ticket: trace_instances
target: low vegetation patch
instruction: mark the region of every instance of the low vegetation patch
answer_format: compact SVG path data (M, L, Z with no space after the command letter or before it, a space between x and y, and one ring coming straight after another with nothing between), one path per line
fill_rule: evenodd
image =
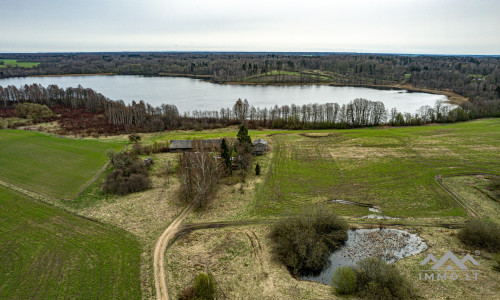
M500 225L489 220L483 219L476 219L468 222L466 224L459 233L459 237L462 242L467 245L481 248L494 251L495 250L500 250Z
M393 265L388 264L384 261L382 259L370 257L360 261L355 266L354 271L357 282L357 294L368 299L414 299L415 297L413 290L409 283L404 278Z
M103 187L103 192L122 195L142 191L151 187L151 180L149 177L149 173L143 161L142 161L134 154L130 152L124 152L111 155L111 162L114 168L114 170L107 175Z
M215 281L212 275L208 276L204 273L200 273L195 279L192 287L187 287L179 296L179 300L210 300L215 299L216 292L216 288Z
M329 256L333 251L344 243L347 238L347 223L342 219L328 210L323 208L317 208L312 210L305 210L301 214L288 218L277 223L272 230L271 237L274 242L274 252L276 256L290 271L295 276L299 276L318 274L328 263Z
M346 295L351 294L355 292L357 288L357 280L356 275L354 271L351 267L346 266L342 267L339 267L335 272L332 278L332 285L337 293Z

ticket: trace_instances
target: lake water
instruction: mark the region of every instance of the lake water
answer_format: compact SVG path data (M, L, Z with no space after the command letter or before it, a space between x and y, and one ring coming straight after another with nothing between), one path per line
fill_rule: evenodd
M25 77L0 79L0 86L14 85L18 87L28 84L39 83L46 87L52 83L64 88L75 87L80 84L85 88L90 88L113 100L122 100L126 103L142 100L154 106L158 106L164 103L176 105L180 112L197 110L220 110L220 108L232 107L238 98L247 99L251 105L262 107L270 107L276 104L281 105L335 102L342 105L356 98L365 98L369 100L383 102L387 110L396 107L398 111L413 113L423 105L433 106L437 100L447 100L446 96L433 94L410 92L403 90L384 90L356 87L341 87L317 85L276 86L234 85L216 84L201 80L188 78L158 77L151 77L127 75L94 75L88 76L32 77Z

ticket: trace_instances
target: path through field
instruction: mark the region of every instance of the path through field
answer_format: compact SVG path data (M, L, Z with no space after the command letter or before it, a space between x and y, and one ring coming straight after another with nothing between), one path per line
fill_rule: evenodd
M164 264L165 250L170 241L175 235L180 225L184 219L193 208L194 206L194 202L191 202L181 213L166 229L157 241L155 245L154 254L154 274L156 291L157 299L168 300L169 296L166 283L166 278Z

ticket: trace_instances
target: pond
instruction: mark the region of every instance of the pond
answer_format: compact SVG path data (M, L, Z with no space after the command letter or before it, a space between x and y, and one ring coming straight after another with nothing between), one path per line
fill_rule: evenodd
M315 281L326 284L331 285L331 279L336 269L342 266L353 266L358 261L368 257L379 257L387 262L391 263L399 259L417 254L427 249L427 246L423 239L416 234L413 234L406 231L394 229L358 229L348 231L348 238L346 244L330 255L330 265L326 268L317 276L312 276L304 277L301 279Z
M28 84L38 83L46 87L52 83L64 88L76 87L80 84L85 88L91 88L113 100L122 100L126 103L142 100L154 106L158 106L164 103L176 105L180 112L196 110L219 110L223 108L232 107L238 98L247 99L251 105L262 108L276 105L294 104L299 105L311 103L323 103L334 102L342 105L356 98L365 98L372 101L380 101L384 103L386 110L396 107L398 111L414 113L419 108L424 105L433 106L437 100L447 100L446 96L442 95L414 92L409 92L405 90L386 90L357 87L343 87L320 85L271 86L257 85L238 85L216 84L197 79L174 77L153 77L126 75L92 75L88 76L58 76L36 77L23 77L0 79L0 86L14 85L18 87Z

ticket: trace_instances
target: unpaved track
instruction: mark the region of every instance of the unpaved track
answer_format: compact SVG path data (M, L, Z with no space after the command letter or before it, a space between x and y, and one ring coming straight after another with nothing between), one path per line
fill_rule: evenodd
M437 184L446 192L460 205L465 209L468 215L474 218L477 218L478 216L477 212L470 206L468 202L467 202L459 196L449 187L444 183L442 181L441 177L435 175L434 179Z
M154 252L154 274L156 291L157 299L168 300L169 296L166 283L166 277L165 270L164 266L165 260L164 256L166 248L169 243L175 235L181 223L187 215L194 207L194 203L192 201L181 213L166 229L156 242Z

